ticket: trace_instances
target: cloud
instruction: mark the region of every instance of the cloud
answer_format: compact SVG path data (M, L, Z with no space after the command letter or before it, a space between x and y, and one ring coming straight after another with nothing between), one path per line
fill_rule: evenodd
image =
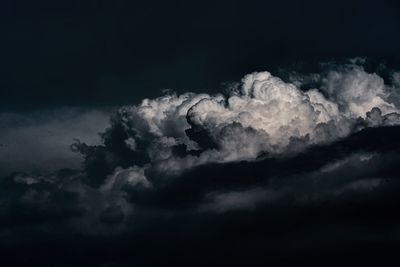
M171 94L154 99L145 99L138 105L121 108L113 121L114 125L105 134L110 136L115 128L122 129L124 136L123 144L126 148L145 155L150 166L155 171L174 174L203 164L255 160L265 155L274 156L300 152L310 146L329 143L345 137L366 127L375 127L399 124L399 115L397 106L390 101L390 87L376 74L367 73L360 65L349 64L321 74L319 88L304 90L292 83L285 82L267 72L252 73L243 77L241 86L235 88L228 93L215 95L187 93L181 95Z
M209 193L206 197L206 203L200 206L200 212L225 212L235 210L254 210L257 206L257 204L264 204L267 202L272 202L277 200L279 196L278 192L261 188L255 188L244 191L221 193Z
M16 171L25 171L50 172L63 168L81 168L82 157L77 154L72 152L69 148L74 138L78 138L90 145L94 145L100 143L100 138L97 133L105 130L109 123L109 112L101 110L89 110L81 108L61 108L56 110L51 110L37 111L30 114L24 113L0 113L0 175Z
M385 114L394 112L398 112L398 110L393 103L388 103L389 91L382 78L374 73L371 74L364 71L363 67L357 66L345 72L331 71L324 80L323 90L338 103L339 108L348 116L365 118L367 112L375 107L380 109Z
M52 258L53 262L67 263L72 254L75 262L96 256L100 264L115 262L124 266L137 261L152 264L163 261L174 262L199 251L207 251L202 263L208 258L236 262L224 256L234 252L239 260L250 259L249 264L267 261L265 250L272 261L282 259L275 253L284 252L294 260L302 249L310 257L317 247L338 252L347 252L345 244L372 246L379 240L383 242L391 229L398 232L396 210L400 185L398 179L400 156L400 117L397 102L392 100L398 89L396 83L385 83L383 78L354 64L331 66L309 79L304 75L292 73L289 80L283 80L266 71L245 75L240 84L221 94L172 93L153 99L146 99L136 105L122 107L114 113L108 123L105 114L97 111L73 112L74 116L56 114L55 119L46 118L17 126L11 115L4 116L3 120L9 120L7 131L1 136L17 136L19 140L30 140L30 147L44 157L54 157L58 155L64 169L37 174L27 171L6 175L0 180L0 236L7 237L0 242L0 249L8 260L15 254L5 252L18 248L29 258L40 261L40 251L46 251L53 255L64 255L63 259ZM65 140L80 139L71 145L72 151L83 158L82 169L67 163L60 150ZM45 129L56 129L58 138L41 135L44 144L42 148L27 137L37 138ZM367 237L356 230L369 222L385 226L373 228ZM45 241L36 248L28 241L37 238ZM70 254L62 249L67 246L78 248ZM23 152L30 161L34 156ZM393 242L400 240L394 235ZM326 233L337 233L334 237ZM92 132L103 131L98 135Z

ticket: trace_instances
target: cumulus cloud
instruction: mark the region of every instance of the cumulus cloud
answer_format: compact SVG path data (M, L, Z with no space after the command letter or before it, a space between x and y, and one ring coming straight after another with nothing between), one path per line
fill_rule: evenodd
M60 134L52 140L46 133L41 137L50 142L42 150L31 144L34 151L53 151L49 156L57 155L61 143L68 153L78 152L83 159L82 168L66 164L70 168L38 175L23 171L0 178L0 234L21 243L26 242L21 234L27 226L35 236L50 232L66 240L71 235L98 240L104 244L115 238L134 240L120 246L139 255L143 245L135 240L146 240L165 249L158 236L169 237L173 245L167 247L186 247L170 233L180 233L185 237L199 239L199 229L208 234L213 244L214 228L221 224L242 231L242 223L265 238L270 248L276 245L270 240L276 229L283 235L289 223L298 220L304 220L302 231L307 232L314 219L340 223L343 218L352 217L355 209L368 205L368 211L360 215L364 219L384 220L381 212L398 202L398 182L400 118L396 96L398 90L397 75L392 75L392 82L386 82L377 74L367 72L359 62L341 66L333 66L319 74L303 75L291 72L289 79L282 79L267 72L259 72L246 75L238 85L221 94L172 93L153 99L146 99L136 105L122 107L109 119L101 112L80 113L71 120L46 120L42 122L10 127L0 135L11 141L12 134L19 140L37 137L39 132L55 128ZM70 147L63 144L74 137L78 138ZM91 138L93 130L102 132ZM0 240L0 248L9 246Z
M111 194L122 217L130 215L132 211L127 201L130 196L126 194L126 190L136 192L135 201L143 201L140 196L159 194L159 190L173 181L183 179L180 175L202 166L213 164L232 163L246 161L250 162L283 157L292 157L316 145L325 145L340 140L365 128L398 125L400 117L397 106L390 101L390 86L385 84L382 78L377 75L366 72L361 66L352 64L333 69L319 75L318 79L313 75L313 81L320 80L319 86L305 90L301 88L301 78L294 82L286 82L268 72L253 73L245 76L240 85L225 93L215 95L188 93L177 95L173 93L154 99L146 99L137 105L122 107L112 118L111 125L102 135L104 145L92 146L78 142L73 145L74 150L83 153L85 160L85 173L82 182L95 190L98 194L108 200ZM291 190L278 191L274 192L269 189L257 189L256 192L240 190L236 192L203 192L212 204L206 204L199 210L229 210L233 207L253 207L252 202L281 199L290 194ZM328 176L323 170L318 171ZM312 194L306 190L304 194Z
M214 95L187 93L181 95L171 94L154 99L145 99L139 105L123 107L119 111L113 123L121 126L126 134L124 142L129 149L146 154L152 169L162 172L176 173L202 164L254 160L266 155L273 156L300 152L311 145L325 144L345 137L366 127L374 127L400 124L398 107L390 99L390 86L386 85L381 77L374 73L367 73L362 66L352 64L336 68L319 76L320 83L318 88L301 89L301 82L293 83L284 81L268 72L260 72L247 75L242 79L241 86L235 88L227 93Z
M364 71L362 67L357 66L352 68L344 73L336 71L331 71L324 79L324 86L323 90L338 103L339 108L348 116L365 118L367 112L375 107L380 109L383 114L398 112L398 110L393 103L388 103L389 91L384 83L384 80L375 73L368 73Z
M178 95L172 93L153 99L145 99L139 104L120 108L111 119L111 126L101 134L102 144L94 145L87 142L78 141L71 146L72 150L80 152L84 158L84 173L82 177L82 183L94 188L99 192L120 192L127 188L139 188L150 191L185 172L203 165L245 161L257 161L267 158L291 157L316 145L325 145L344 138L367 127L393 126L399 124L400 118L398 107L389 99L397 83L387 85L381 77L374 73L368 73L356 62L341 66L336 66L320 74L311 74L310 78L292 73L287 82L267 72L258 72L246 75L238 86L234 86L227 92L217 95L189 93ZM81 129L83 125L93 128L104 127L104 115L99 113L83 113L68 123L72 126ZM38 124L41 133L46 129L59 129L67 133L79 135L63 124L53 122L51 126ZM39 178L17 176L15 181L33 184L39 183ZM302 85L311 79L313 87L304 89ZM32 135L33 130L20 130L27 135ZM85 123L90 117L90 124ZM396 81L396 74L392 78Z

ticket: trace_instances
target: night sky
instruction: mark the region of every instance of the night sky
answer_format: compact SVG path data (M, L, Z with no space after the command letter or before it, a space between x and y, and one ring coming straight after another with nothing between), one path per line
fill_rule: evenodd
M103 1L7 1L1 4L1 86L3 94L0 100L2 110L21 110L70 105L98 106L136 103L145 97L159 96L161 89L169 88L179 92L189 91L206 92L218 90L221 83L238 80L246 73L265 70L273 71L277 68L300 62L309 63L341 58L359 56L390 61L398 60L398 48L400 44L398 6L397 1L285 1L276 1Z
M400 3L396 1L254 1L2 1L0 9L0 266L292 266L304 264L319 266L340 266L355 265L396 266L400 244L400 140Z

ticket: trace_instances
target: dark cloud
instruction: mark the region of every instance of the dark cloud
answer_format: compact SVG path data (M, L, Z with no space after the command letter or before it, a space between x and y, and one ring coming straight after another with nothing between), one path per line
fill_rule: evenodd
M375 73L368 72L361 58L344 65L329 63L332 69L312 74L303 74L287 71L286 82L266 72L249 74L228 92L216 95L189 93L179 95L171 93L155 99L145 99L139 105L121 107L112 117L108 126L100 135L100 143L91 143L84 138L71 144L71 150L84 158L81 169L63 169L39 174L26 171L5 175L0 181L0 257L5 265L30 266L161 266L166 264L198 266L211 265L274 265L312 264L325 266L343 264L389 264L396 261L396 252L400 239L399 216L397 210L399 200L400 133L398 104L394 100L398 93L398 85ZM105 120L97 112L77 114L76 119L55 123L46 117L43 124L45 128L61 127L67 129L78 123L80 129L89 122L89 134ZM79 133L69 129L63 136ZM396 80L396 71L389 76ZM8 126L13 130L15 119ZM29 136L32 131L21 131Z

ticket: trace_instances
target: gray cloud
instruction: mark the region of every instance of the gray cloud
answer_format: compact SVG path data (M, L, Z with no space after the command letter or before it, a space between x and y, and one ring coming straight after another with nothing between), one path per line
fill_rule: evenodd
M81 168L82 157L78 154L71 151L70 146L75 137L91 145L99 144L101 140L97 133L104 131L109 124L109 112L98 110L91 110L76 108L59 108L61 109L39 111L30 114L24 113L0 113L0 174L9 173L13 171L24 171L51 172L63 168Z

